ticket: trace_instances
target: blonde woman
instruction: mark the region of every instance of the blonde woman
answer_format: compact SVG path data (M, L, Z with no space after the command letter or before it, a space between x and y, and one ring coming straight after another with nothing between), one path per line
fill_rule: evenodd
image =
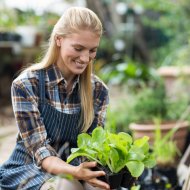
M87 162L81 163L77 160L69 165L65 162L69 149L76 146L77 135L82 132L90 132L97 126L104 126L105 116L108 103L108 90L105 84L97 77L92 73L93 61L96 55L102 33L102 25L96 14L87 8L77 7L72 7L65 11L54 27L49 42L49 47L44 57L41 62L29 67L14 80L12 86L12 103L17 125L19 130L16 146L8 161L3 164L0 168L0 189L5 189L14 190L19 189L42 190L54 188L55 189L73 190L88 189L109 189L109 185L97 179L98 176L106 175L103 171L91 171L91 168L95 166L96 162ZM67 180L54 177L60 174L69 174L73 176L74 180ZM48 181L53 178L52 182Z

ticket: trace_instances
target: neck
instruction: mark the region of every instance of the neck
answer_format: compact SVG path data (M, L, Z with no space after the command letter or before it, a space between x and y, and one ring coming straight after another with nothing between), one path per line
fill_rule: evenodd
M62 65L64 64L59 64L59 63L58 61L57 65L60 70L61 71L63 75L65 80L66 80L68 84L72 84L76 76L76 75L68 71L66 67L65 69Z

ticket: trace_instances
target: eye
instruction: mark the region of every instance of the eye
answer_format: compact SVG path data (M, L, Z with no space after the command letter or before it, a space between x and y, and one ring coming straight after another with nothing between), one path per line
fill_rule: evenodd
M97 49L93 49L89 51L91 52L89 53L96 53Z
M78 52L82 51L82 48L75 48L77 47L73 48L76 50L74 51L80 51Z

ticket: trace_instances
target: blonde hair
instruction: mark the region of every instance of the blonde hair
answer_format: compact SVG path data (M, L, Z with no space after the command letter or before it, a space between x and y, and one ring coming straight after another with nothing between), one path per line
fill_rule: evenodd
M67 9L57 22L54 27L49 40L49 46L43 58L42 57L42 61L29 67L28 69L32 70L36 70L46 68L55 63L56 63L59 53L59 48L56 44L55 39L56 36L68 37L67 36L73 33L77 33L80 30L89 30L101 37L103 31L101 22L97 16L94 12L87 8L81 7L72 7L68 9ZM80 87L81 109L81 114L80 125L82 125L82 131L86 132L91 125L94 119L94 115L93 98L91 78L92 68L92 63L89 63L87 67L80 77Z

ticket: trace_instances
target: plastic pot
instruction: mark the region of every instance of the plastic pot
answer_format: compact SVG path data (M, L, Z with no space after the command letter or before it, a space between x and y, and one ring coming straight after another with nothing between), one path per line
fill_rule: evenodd
M131 175L129 171L128 170L124 170L123 173L123 175L121 183L121 187L124 187L130 189L134 184L136 180L136 178L132 176Z
M123 176L123 172L115 173L110 172L110 170L108 168L98 165L92 169L95 171L99 171L103 170L106 174L107 175L98 177L98 179L107 183L110 185L110 189L116 189L120 187Z

